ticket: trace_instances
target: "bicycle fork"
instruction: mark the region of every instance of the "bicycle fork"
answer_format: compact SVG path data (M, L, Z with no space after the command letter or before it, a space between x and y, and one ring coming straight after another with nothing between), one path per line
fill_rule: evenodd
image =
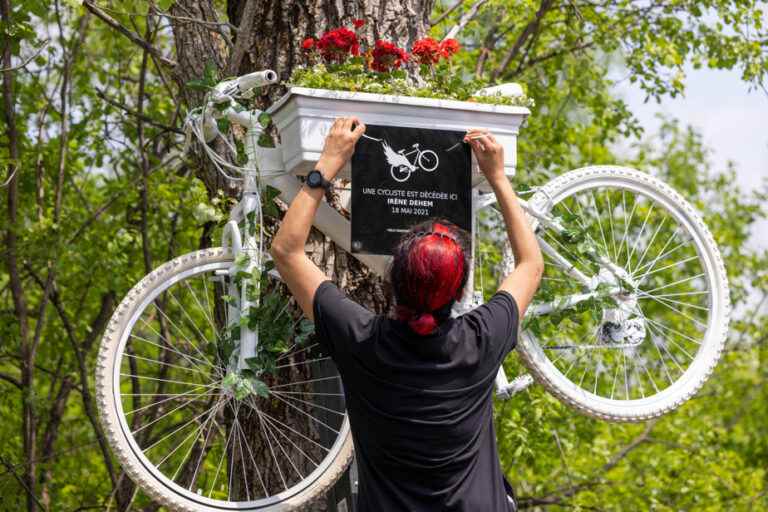
M262 257L261 237L257 230L262 230L261 219L255 219L253 214L260 211L259 205L261 197L254 172L246 174L242 199L232 211L222 236L222 245L231 248L235 263L227 270L221 272L229 276L227 293L231 297L237 297L236 301L231 300L228 304L228 329L236 328L239 324L239 337L234 341L237 348L228 362L228 373L239 372L249 367L247 360L256 356L258 344L258 328L252 329L247 321L240 321L250 316L251 309L259 305L259 286L261 281ZM240 230L240 222L245 223L244 237ZM247 256L243 265L241 255ZM237 280L239 274L247 277Z

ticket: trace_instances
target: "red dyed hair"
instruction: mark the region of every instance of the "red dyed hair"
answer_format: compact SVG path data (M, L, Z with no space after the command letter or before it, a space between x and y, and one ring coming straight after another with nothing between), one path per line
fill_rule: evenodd
M395 248L394 257L390 271L390 277L397 305L394 313L397 319L408 323L412 330L421 335L429 334L450 315L450 310L455 300L459 299L467 279L469 267L468 255L469 251L469 237L466 231L445 220L435 219L415 225L401 239Z

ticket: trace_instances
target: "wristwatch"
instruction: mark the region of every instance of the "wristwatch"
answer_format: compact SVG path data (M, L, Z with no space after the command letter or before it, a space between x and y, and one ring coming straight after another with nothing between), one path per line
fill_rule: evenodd
M331 188L332 184L329 180L325 179L320 171L316 169L314 169L307 174L306 180L306 184L311 188L323 188L327 191Z

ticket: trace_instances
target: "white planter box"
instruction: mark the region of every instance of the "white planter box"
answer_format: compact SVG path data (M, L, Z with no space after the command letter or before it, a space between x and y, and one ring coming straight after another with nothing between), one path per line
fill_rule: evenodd
M517 155L516 142L519 129L530 112L527 108L450 100L293 87L268 109L279 131L285 168L296 174L305 174L311 170L320 156L326 135L335 118L356 115L366 124L402 127L427 128L464 131L470 128L489 128L505 149L505 170L508 175L514 175ZM482 178L473 162L473 185L478 183ZM340 172L340 177L349 178L349 164Z

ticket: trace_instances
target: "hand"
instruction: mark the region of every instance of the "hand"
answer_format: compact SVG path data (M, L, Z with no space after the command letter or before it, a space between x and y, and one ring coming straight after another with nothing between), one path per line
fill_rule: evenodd
M326 137L323 151L317 165L318 169L322 171L326 179L333 179L343 166L351 157L354 152L355 144L365 131L366 127L356 116L342 118L337 118ZM353 123L357 124L356 128L352 129Z
M499 179L506 179L504 168L504 154L503 147L498 143L493 135L486 129L470 129L464 137L464 141L469 143L472 148L481 171L485 176L490 184Z

